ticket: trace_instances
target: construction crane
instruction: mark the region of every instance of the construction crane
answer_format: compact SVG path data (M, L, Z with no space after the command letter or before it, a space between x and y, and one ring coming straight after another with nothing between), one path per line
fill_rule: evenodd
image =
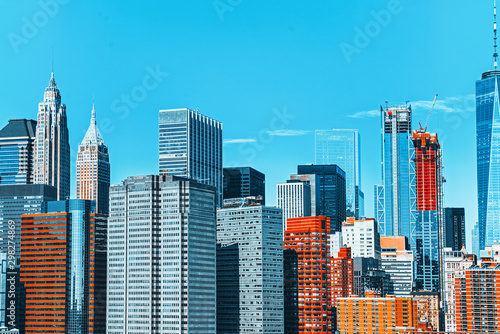
M438 96L438 94L435 95L435 96L430 110L428 116L425 126L426 127L422 127L421 123L419 121L420 128L420 132L424 133L426 132L431 115L435 106L436 101Z

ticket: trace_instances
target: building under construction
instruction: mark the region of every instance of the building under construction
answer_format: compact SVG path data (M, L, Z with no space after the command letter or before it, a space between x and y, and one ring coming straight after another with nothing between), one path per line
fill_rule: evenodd
M440 253L442 238L443 219L442 208L443 190L442 186L443 180L442 169L441 150L437 135L426 132L426 128L421 128L413 132L412 138L415 150L415 155L416 195L417 217L414 235L416 247L414 248L417 264L417 273L416 286L417 290L423 290L440 292Z

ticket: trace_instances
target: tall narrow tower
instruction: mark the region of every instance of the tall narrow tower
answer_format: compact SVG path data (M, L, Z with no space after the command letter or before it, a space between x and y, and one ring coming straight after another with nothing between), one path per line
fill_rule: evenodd
M418 290L426 290L439 292L441 285L440 269L441 252L444 240L443 207L442 202L443 199L441 150L437 135L428 133L423 130L415 130L413 133L413 142L415 149L415 159L417 202L417 218L415 228L413 235L417 245L414 249L417 265L417 277L416 284Z
M83 140L79 145L76 168L76 198L81 199L94 200L96 204L97 213L108 214L110 177L110 168L108 148L104 142L97 126L95 109L93 104L90 125Z
M482 250L487 246L491 246L495 241L500 241L500 118L499 95L499 85L500 73L497 69L498 62L497 45L496 12L496 2L495 0L494 13L494 39L493 70L488 71L483 73L481 80L476 81L476 120L477 166L478 206L478 225L479 249Z
M413 235L415 227L416 217L415 166L413 159L415 154L411 134L411 107L401 106L381 108L382 124L382 185L375 185L375 212L380 234L384 236L406 236L410 242L412 250L415 246L415 240Z
M52 72L51 78L48 86L45 90L44 97L44 101L39 103L36 131L35 148L34 179L34 183L51 185L57 187L57 199L64 200L70 196L70 152L69 137L66 114L66 106L61 103L61 96Z

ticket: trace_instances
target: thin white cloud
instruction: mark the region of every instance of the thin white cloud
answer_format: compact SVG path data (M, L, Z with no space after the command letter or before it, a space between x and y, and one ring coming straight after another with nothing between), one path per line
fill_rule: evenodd
M272 136L299 136L306 135L311 131L303 130L295 130L287 129L283 129L281 130L276 130L268 131L267 133Z
M256 142L256 139L248 138L246 139L225 139L223 142L224 145L229 144L236 144L247 143Z
M447 97L440 99L439 95L434 108L434 112L455 113L471 112L475 111L475 98L474 94L467 95ZM410 101L409 103L414 111L422 109L427 112L432 106L433 100L420 100L418 101ZM363 118L380 117L380 110L370 110L366 111L357 112L353 114L347 116L347 117L360 119Z
M362 118L379 117L380 115L380 111L378 110L368 110L370 111L365 111L357 112L353 114L347 116L347 117L354 118Z
M456 113L471 112L475 111L475 97L473 93L468 95L450 97L446 97L443 99L437 99L434 111L449 113ZM432 107L432 101L416 101L411 103L412 107L415 110L420 108L428 110Z

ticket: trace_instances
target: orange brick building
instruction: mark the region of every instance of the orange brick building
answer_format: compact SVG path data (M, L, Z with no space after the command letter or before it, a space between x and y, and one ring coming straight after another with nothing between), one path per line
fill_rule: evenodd
M334 308L336 305L336 299L340 297L350 297L353 293L353 261L351 257L351 249L348 247L341 247L337 258L332 258L331 261L330 271L331 275L331 304Z
M106 254L105 249L106 221L105 217L91 213L91 202L82 200L71 200L45 203L48 207L44 209L47 213L22 216L21 229L21 245L20 280L25 289L26 310L25 315L25 334L55 333L67 333L77 329L85 333L91 334L105 333L106 309L101 296L106 294ZM96 303L96 294L101 300Z
M298 327L287 331L299 334L308 333L331 333L332 327L330 285L330 252L329 245L330 219L323 216L316 217L291 218L287 220L287 228L284 233L284 252L295 255L295 265L285 264L285 268L295 267L296 271L291 275L297 275L295 279L285 272L285 297L288 291L292 290L297 291L285 298L285 328L288 321L293 322L298 318ZM287 305L297 304L296 310L287 309ZM286 260L294 256L286 256Z
M500 265L494 262L486 262L479 266L473 266L461 272L457 272L455 279L455 305L456 327L457 332L462 331L472 333L478 332L495 333L500 332Z
M400 329L411 327L416 328L418 323L416 308L416 302L411 298L401 298L389 296L382 298L376 293L367 292L364 298L353 296L349 298L337 298L337 329L342 334L356 334L360 333L381 334L391 334L400 333Z

